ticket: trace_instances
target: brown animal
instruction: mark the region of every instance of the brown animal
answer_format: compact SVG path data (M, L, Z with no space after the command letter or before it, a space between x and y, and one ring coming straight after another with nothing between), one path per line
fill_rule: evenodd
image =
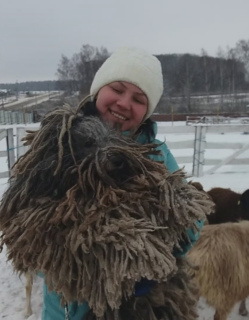
M237 222L241 220L249 220L249 189L248 189L242 193L238 193L228 188L215 187L206 192L203 188L202 184L198 182L194 182L190 181L189 184L193 185L198 190L208 194L210 198L214 203L214 209L211 213L207 215L207 217L209 224L216 224L228 222Z
M190 181L189 184L193 185L198 190L208 194L210 198L214 203L214 209L211 213L207 215L207 219L209 224L216 224L228 222L236 222L240 220L249 220L249 189L248 189L242 193L238 193L234 191L229 188L225 188L217 187L213 188L208 191L204 191L202 184L198 182L194 182Z
M231 222L235 222L241 220L249 220L249 188L241 194L233 191L233 190L226 188L220 188L216 187L218 188L213 188L207 192L215 204L215 208L214 212L207 216L209 224L215 224L222 223L230 221Z
M199 239L193 248L188 252L187 256L191 264L197 267L193 273L197 284L199 288L199 295L205 297L208 304L215 308L214 320L226 320L229 314L236 303L246 298L249 294L249 280L248 276L249 264L249 221L242 221L237 223L225 223L217 225L208 225L204 226Z
M207 217L209 224L215 224L227 222L235 222L241 220L249 220L249 189L242 193L237 193L230 189L226 188L222 188L216 187L218 188L213 188L207 192L215 204L215 208L213 212L209 215ZM246 303L244 299L240 305L239 310L239 314L243 316L248 315L248 311L246 307Z
M216 224L228 222L235 222L241 220L249 220L249 188L242 194L234 192L234 191L228 188L215 187L206 192L215 204L214 209L211 214L207 215L207 222L210 224ZM239 306L239 314L243 316L248 315L248 311L246 307L246 303L244 299ZM205 192L201 183L197 182L189 182L194 186L198 189L197 190Z

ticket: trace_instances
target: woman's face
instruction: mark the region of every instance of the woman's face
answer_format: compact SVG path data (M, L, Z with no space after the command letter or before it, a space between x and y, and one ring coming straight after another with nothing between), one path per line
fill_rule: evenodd
M101 88L98 93L96 102L96 106L101 115L102 119L112 124L119 124L122 131L130 130L134 130L138 128L142 122L147 112L148 105L148 101L147 97L143 92L143 91L136 86L128 82L121 81L117 81L109 84Z

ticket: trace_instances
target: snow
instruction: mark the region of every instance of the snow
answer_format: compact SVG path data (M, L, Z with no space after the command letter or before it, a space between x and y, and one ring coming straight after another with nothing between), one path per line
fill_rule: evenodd
M14 273L10 263L6 261L5 248L0 255L0 319L9 320L20 320L25 319L24 310L25 312L25 279L19 276ZM216 173L209 175L205 175L202 177L191 177L190 180L198 181L201 182L205 190L208 190L213 187L221 187L230 188L237 192L242 192L248 189L249 181L249 166L245 166L241 169L237 168L241 166L225 166L225 169L219 169ZM37 277L34 282L32 294L32 302L33 314L27 319L32 320L39 320L40 318L42 306L42 279ZM240 142L248 143L249 139L248 135L244 135L241 133L229 133L224 135L219 134L210 136L207 138L214 141L223 142L221 141ZM199 320L207 320L212 319L214 312L212 308L206 305L204 299L201 298L199 302ZM238 315L238 308L237 304L233 311L230 315L228 319L242 320L243 318ZM185 135L176 135L171 137L166 134L166 141L172 139L176 141L179 141L184 138L190 138ZM0 158L0 170L3 171L7 170L7 158ZM0 179L0 196L7 187L7 179ZM229 155L223 151L216 150L218 158L225 157ZM0 150L4 150L5 147L3 139L0 143ZM183 123L177 123L176 125L183 125ZM165 125L171 125L171 123L165 123ZM164 139L161 135L159 138Z

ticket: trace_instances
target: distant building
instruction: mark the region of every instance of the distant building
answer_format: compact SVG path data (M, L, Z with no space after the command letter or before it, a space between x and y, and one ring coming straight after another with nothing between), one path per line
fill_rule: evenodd
M0 89L0 94L6 94L10 91L9 90L5 89Z

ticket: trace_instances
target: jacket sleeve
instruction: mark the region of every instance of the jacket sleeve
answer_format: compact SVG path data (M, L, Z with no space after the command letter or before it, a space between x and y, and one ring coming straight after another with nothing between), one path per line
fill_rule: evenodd
M61 297L56 293L53 291L49 292L47 287L45 283L44 282L43 293L43 304L42 315L41 320L64 320L65 318L65 310L63 306L61 306L61 300L60 302ZM89 310L89 305L85 302L79 304L75 301L68 305L69 319L78 320L82 320Z
M51 291L49 293L47 286L44 281L43 286L43 304L41 320L64 320L65 318L65 310L63 306L61 306L61 296L56 293L57 292ZM82 320L86 314L89 310L89 307L86 301L81 304L79 304L75 301L68 305L68 310L70 318L71 319L78 320ZM44 274L40 272L39 271L38 276L44 278Z
M169 149L166 144L158 140L154 140L156 141L154 142L158 144L157 150L160 150L162 154L160 155L152 156L153 160L158 161L163 161L165 165L171 173L179 169L179 167L173 155Z

